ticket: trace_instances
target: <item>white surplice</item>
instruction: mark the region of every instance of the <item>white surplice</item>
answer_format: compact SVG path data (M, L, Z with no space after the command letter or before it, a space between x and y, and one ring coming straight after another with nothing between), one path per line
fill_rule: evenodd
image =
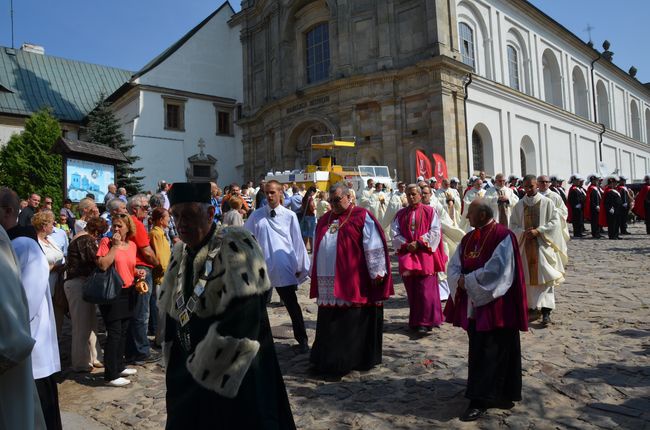
M40 402L34 380L31 362L31 355L34 344L29 325L29 312L25 292L21 283L19 261L13 249L12 244L4 229L0 225L0 274L2 278L2 286L0 290L0 429L23 429L28 430L45 428Z
M555 208L553 201L538 193L532 197L524 196L514 208L510 223L510 228L517 237L523 264L527 288L528 305L530 309L544 308L555 309L554 287L560 285L564 280L565 265L568 260L565 241L563 235L559 212ZM538 275L537 279L531 279L527 262L524 234L525 230L524 206L533 206L539 203L540 207L540 214L539 225L536 229L540 234L535 240L537 247Z
M470 318L474 316L476 307L485 305L506 294L513 282L516 268L513 244L509 235L498 244L490 258L483 267L464 275L465 281L465 288L469 297L467 314ZM455 296L459 279L462 274L461 256L464 248L460 245L449 262L447 272L451 296Z
M513 208L519 200L518 196L508 187L504 186L499 188L495 186L487 189L484 197L485 199L492 209L494 214L494 218L496 222L500 222L499 215L500 217L499 206L499 197L504 196L508 201L504 205L506 219L505 223L506 227L509 223Z
M317 255L317 276L318 294L317 305L335 305L340 306L352 304L336 297L334 293L334 282L336 270L337 248L338 228L333 233L331 229L327 229L325 234L320 242ZM363 248L368 270L368 276L372 279L385 276L389 268L386 267L384 243L382 239L381 234L372 218L367 213L364 220L363 235ZM336 225L341 221L339 219L332 221L332 225ZM346 258L344 255L340 258Z
M49 267L45 255L36 241L27 237L17 237L12 241L21 269L21 277L27 300L29 312L31 336L36 342L32 351L32 363L33 375L35 379L41 379L49 376L61 370L55 320L52 299L49 289Z
M442 188L435 191L435 196L440 204L444 209L455 226L461 226L461 197L459 193L456 189L450 188ZM452 200L454 204L450 207L447 200Z
M271 282L271 286L276 288L288 286L299 285L306 280L311 266L311 262L304 244L296 214L292 211L280 205L274 209L267 205L253 211L243 226L254 235L260 246L267 264L268 275ZM275 216L271 217L271 210L275 210Z
M538 192L542 195L550 199L554 204L555 209L559 212L563 235L566 243L569 243L570 237L567 221L568 215L568 209L562 198L559 194L554 192L549 189L545 192Z
M460 228L467 232L471 231L473 229L469 223L467 216L468 211L471 203L474 199L485 196L486 190L482 189L476 190L475 188L471 188L465 195L463 198L463 205L460 223Z
M440 243L442 233L441 232L441 227L440 218L435 210L434 211L433 216L427 232L418 238L428 245L434 252L438 247ZM395 217L391 225L392 241L395 251L399 250L407 241L403 235L397 218ZM412 211L411 216L411 220L409 220L409 225L415 221L416 213Z
M435 210L440 219L443 245L443 249L447 257L453 255L465 234L465 232L457 225L453 221L438 199L432 198L430 204ZM447 280L447 276L446 272L438 272L438 281L441 301L447 300L450 292Z

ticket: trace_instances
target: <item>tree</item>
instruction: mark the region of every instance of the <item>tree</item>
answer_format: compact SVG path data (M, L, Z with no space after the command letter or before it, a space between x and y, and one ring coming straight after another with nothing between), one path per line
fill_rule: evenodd
M52 147L61 135L61 129L57 120L53 117L49 108L44 108L33 114L25 123L25 130L20 134L12 135L7 145L0 150L0 183L12 189L22 198L26 198L34 192L42 196L51 196L55 207L61 207L63 195L63 174L62 159L60 155L51 153Z
M126 141L120 129L120 123L105 100L103 95L100 95L102 100L92 112L88 116L87 134L90 142L105 145L121 151L125 155L129 161L128 163L121 163L116 166L116 184L120 187L124 187L127 191L128 195L132 195L142 192L142 186L141 181L144 177L135 175L143 169L137 168L133 165L140 157L128 154L134 146Z

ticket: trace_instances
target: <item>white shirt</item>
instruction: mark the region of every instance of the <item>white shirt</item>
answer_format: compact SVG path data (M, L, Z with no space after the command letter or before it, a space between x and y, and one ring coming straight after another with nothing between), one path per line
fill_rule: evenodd
M30 323L30 332L36 342L32 351L32 366L34 378L39 379L47 377L61 370L55 320L51 295L48 287L49 267L45 255L36 241L26 237L18 237L11 241L19 261L21 270L21 277L28 304Z
M281 205L273 209L268 205L255 210L249 217L244 225L256 238L263 252L267 265L268 272L272 287L284 287L302 284L308 276L311 265L302 237L298 220L295 213ZM271 217L271 210L275 211L275 216Z

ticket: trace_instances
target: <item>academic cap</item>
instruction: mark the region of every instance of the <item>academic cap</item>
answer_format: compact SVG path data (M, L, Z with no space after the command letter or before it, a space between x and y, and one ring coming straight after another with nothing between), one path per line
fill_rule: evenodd
M199 203L211 203L211 187L210 183L194 183L180 182L173 184L168 196L171 205L182 203L190 203L194 202Z

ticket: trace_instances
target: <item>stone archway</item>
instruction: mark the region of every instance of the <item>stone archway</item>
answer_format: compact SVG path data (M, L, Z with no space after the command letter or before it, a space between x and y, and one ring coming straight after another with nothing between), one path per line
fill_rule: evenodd
M336 134L333 125L324 120L312 118L312 119L303 120L292 128L288 135L289 137L283 144L283 169L293 170L296 169L305 169L307 165L316 163L320 157L325 156L324 151L319 150L311 151L311 140L312 136L331 134Z

